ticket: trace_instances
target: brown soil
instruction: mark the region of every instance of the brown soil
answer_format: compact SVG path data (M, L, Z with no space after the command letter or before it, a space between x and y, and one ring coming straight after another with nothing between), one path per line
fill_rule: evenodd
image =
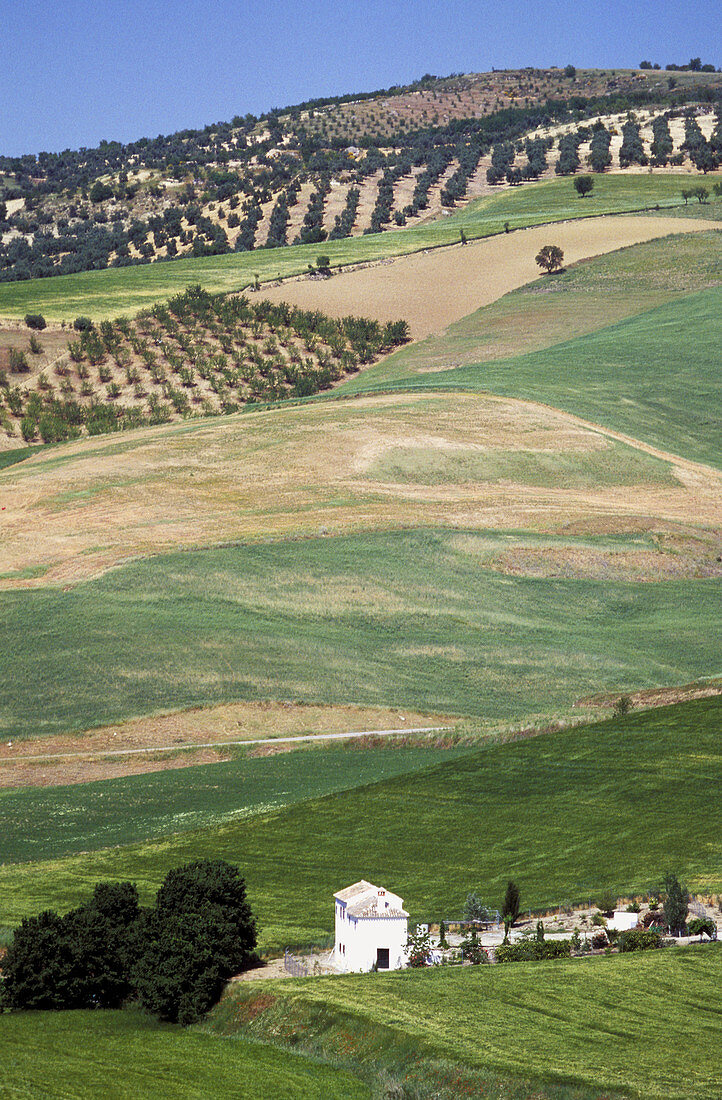
M679 686L648 689L627 693L633 707L644 708L658 707L705 698L722 695L722 680L717 679L707 683L695 683ZM601 693L576 700L574 707L592 707L613 708L619 700L619 693Z
M534 259L541 246L552 241L563 249L568 264L673 233L698 232L716 227L718 223L681 218L628 216L592 218L518 231L514 233L415 254L357 268L320 282L303 276L264 291L264 295L275 302L286 301L306 309L319 309L338 318L354 313L385 321L401 318L408 320L414 340L436 332L507 293L541 276Z
M0 743L0 787L61 785L216 762L229 758L224 743L271 737L279 737L279 745L257 746L250 751L255 755L267 755L275 751L288 751L288 744L281 743L281 738L309 734L328 734L455 725L458 719L437 715L424 715L404 709L352 706L313 706L295 703L269 702L244 702L133 719L121 724L100 728L83 733ZM100 753L155 748L156 753L103 757ZM84 755L67 759L33 759L63 753Z

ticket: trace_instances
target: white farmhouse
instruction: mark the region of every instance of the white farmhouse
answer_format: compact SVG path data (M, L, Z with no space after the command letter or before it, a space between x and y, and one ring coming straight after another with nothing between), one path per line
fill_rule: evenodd
M370 971L375 965L380 970L404 968L407 961L405 951L408 933L408 914L403 908L403 902L400 896L362 880L333 895L335 899L335 935L334 966L341 971Z

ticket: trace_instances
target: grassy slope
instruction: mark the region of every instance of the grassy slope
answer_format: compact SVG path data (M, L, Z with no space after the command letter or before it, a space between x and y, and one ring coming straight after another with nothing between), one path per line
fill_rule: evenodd
M599 690L621 690L687 681L719 671L715 633L721 591L713 580L638 582L510 576L483 567L489 550L510 547L503 535L423 530L216 549L169 555L132 563L69 591L42 589L0 595L0 629L10 643L0 653L1 730L5 737L24 737L87 728L158 710L240 699L293 698L299 701L399 705L428 711L509 720L566 709L578 697ZM617 548L638 544L622 539Z
M21 282L0 284L0 316L19 317L30 311L40 311L50 320L70 319L81 313L97 319L133 311L181 290L190 283L200 283L210 290L237 290L250 284L256 272L262 281L304 272L322 251L330 257L333 266L371 261L458 241L462 226L470 239L502 232L506 221L514 228L580 217L642 209L647 206L680 206L680 189L689 182L674 175L607 175L596 179L593 197L580 201L569 178L505 190L475 202L447 218L418 227L338 241L215 257L190 259Z
M170 867L203 856L226 858L241 865L260 924L262 946L267 949L318 941L332 928L331 894L343 884L364 877L399 890L414 920L458 916L468 890L478 888L489 903L499 904L509 876L520 882L523 906L540 907L570 899L584 901L608 887L621 895L646 890L671 866L695 889L722 890L722 825L718 793L722 772L719 738L721 699L714 698L503 745L491 745L479 753L411 775L301 804L244 821L160 841L49 862L0 867L0 923L9 924L49 906L67 908L84 898L98 879L135 880L144 899L149 899Z
M394 748L392 742L382 749L357 748L352 741L348 747L318 748L259 758L245 757L233 761L63 787L0 791L0 863L54 858L76 852L129 843L229 821L288 806L302 800L402 775L448 759L469 749Z
M521 356L600 330L618 322L722 282L722 231L711 230L696 234L677 234L624 248L575 264L550 278L533 281L449 326L445 331L404 347L346 382L338 392L359 392L373 384L407 379L417 374ZM720 199L720 219L722 223L722 203Z
M158 1096L197 1100L201 1097L232 1097L236 1100L327 1100L358 1100L371 1096L368 1087L350 1074L276 1049L242 1041L229 1042L202 1030L160 1025L134 1012L34 1012L0 1017L3 1075L0 1091L3 1097L24 1100L45 1096L76 1100L102 1095L110 1100L157 1100Z
M245 1028L233 1023L259 995L247 986L232 990L211 1017L210 1028L225 1034L235 1031L261 1037L294 1035L298 1043L341 1054L342 1064L387 1063L402 1064L408 1086L422 1088L437 1080L442 1087L432 1095L500 1095L476 1074L461 1075L468 1088L443 1090L443 1081L461 1076L445 1073L420 1058L434 1056L461 1066L557 1083L571 1082L591 1090L587 1095L601 1098L612 1088L645 1099L692 1098L716 1100L722 1090L722 1023L713 995L722 980L722 948L710 948L489 968L345 977L265 986L266 1003ZM514 1094L522 1096L547 1096L544 1087ZM280 999L269 1007L269 992ZM690 1058L690 1036L694 1041L694 1058Z
M722 287L699 292L588 335L524 356L416 376L404 381L374 384L370 376L365 384L367 389L463 389L524 398L548 404L690 459L719 465L722 460L719 431L720 394L719 375L719 349L722 343Z

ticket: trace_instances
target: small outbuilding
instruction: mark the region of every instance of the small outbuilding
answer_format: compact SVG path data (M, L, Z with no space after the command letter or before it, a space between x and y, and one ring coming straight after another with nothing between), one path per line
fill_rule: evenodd
M635 912L628 912L625 910L614 910L613 915L607 922L607 928L618 931L626 931L637 927L639 920L639 914Z
M370 971L375 967L380 970L399 969L407 966L406 950L408 934L408 914L403 908L402 897L362 880L335 894L335 933L334 966L341 971Z

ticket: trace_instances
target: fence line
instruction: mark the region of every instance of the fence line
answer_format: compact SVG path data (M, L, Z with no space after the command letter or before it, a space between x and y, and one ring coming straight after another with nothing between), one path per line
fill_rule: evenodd
M286 947L284 954L284 967L287 972L296 977L307 977L309 972L307 966L288 951Z

